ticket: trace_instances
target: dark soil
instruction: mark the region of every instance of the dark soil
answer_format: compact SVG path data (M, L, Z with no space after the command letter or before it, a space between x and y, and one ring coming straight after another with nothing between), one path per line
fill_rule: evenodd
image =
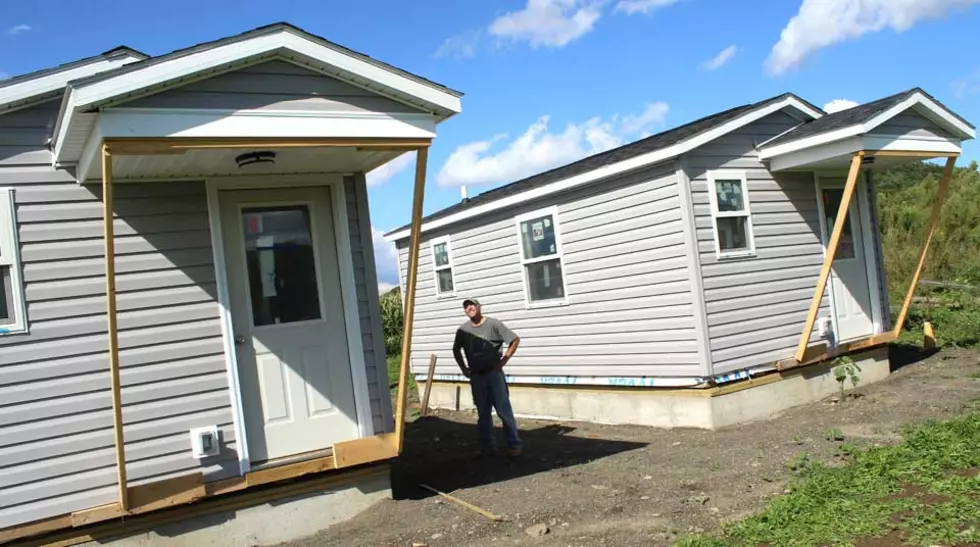
M845 442L867 446L901 442L901 429L907 424L955 416L969 402L980 398L980 380L969 377L980 371L977 351L952 350L926 357L895 349L891 358L896 371L888 380L856 390L861 396L834 403L831 399L793 409L768 421L718 431L653 429L640 427L519 420L526 446L525 455L513 461L503 457L476 460L475 416L468 413L436 413L408 425L405 452L392 466L393 499L382 501L352 520L330 527L314 537L291 543L289 547L413 546L492 546L503 545L627 547L670 544L686 533L717 530L722 522L744 518L762 509L767 501L782 494L794 472L788 463L803 453L832 464L840 460L840 431ZM507 519L498 523L419 487L427 484ZM876 547L901 545L901 535L862 539L859 545ZM531 538L525 530L544 523L549 533ZM904 495L925 497L933 495L907 487Z

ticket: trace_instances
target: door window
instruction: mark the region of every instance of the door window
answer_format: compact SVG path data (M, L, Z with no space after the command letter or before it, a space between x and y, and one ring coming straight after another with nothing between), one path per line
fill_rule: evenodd
M822 196L824 211L826 218L826 241L829 243L839 209L843 196L843 189L837 188L827 188L822 190ZM835 256L835 260L845 260L855 258L855 243L850 220L850 213L845 218L844 224L840 239Z
M314 246L311 231L309 206L304 205L295 206L248 208L242 210L248 284L254 326L260 326L320 319L321 315Z

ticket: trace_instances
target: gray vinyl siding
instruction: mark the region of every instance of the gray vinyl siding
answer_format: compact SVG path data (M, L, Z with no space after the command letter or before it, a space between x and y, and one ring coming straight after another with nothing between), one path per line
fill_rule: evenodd
M955 139L954 136L929 119L919 114L913 109L909 109L873 129L869 134L884 136L896 136L910 138L939 139Z
M201 81L195 82L167 91L119 105L128 108L183 108L237 110L255 109L262 110L328 111L339 112L383 112L398 113L419 112L412 107L330 77L290 63L276 60L263 63Z
M366 185L364 174L345 177L345 192L356 289L362 341L374 430L376 434L394 431L394 426L387 372L386 356L383 338L379 297Z
M520 349L507 370L512 375L553 376L699 376L700 368L690 281L692 273L683 231L675 166L670 163L483 217L449 232L457 297L440 299L436 294L429 240L447 232L426 233L421 247L412 358L413 372L425 374L430 354L438 355L437 374L459 373L450 351L457 326L465 319L460 302L465 295L480 297L487 315L501 319L521 337ZM557 204L568 306L526 308L515 216ZM399 242L400 275L406 278L408 239Z
M691 186L713 373L718 374L771 363L791 356L798 342L823 260L815 187L812 173L771 173L758 159L754 146L797 125L799 121L780 111L720 138L685 155L683 161ZM708 189L708 171L718 169L742 170L746 171L756 250L755 257L718 260L716 253ZM825 297L819 315L829 314L829 298Z
M30 333L0 337L0 528L113 502L117 494L108 361L101 192L99 186L79 186L68 172L51 168L49 152L35 144L47 158L38 162L32 154L20 165L0 166L0 185L14 188ZM118 316L124 427L129 480L134 484L200 470L210 481L239 473L209 234L205 188L201 181L116 186L115 210ZM189 428L216 424L223 434L221 455L200 462L190 457ZM56 112L48 104L0 117L37 118L36 127L47 127Z
M52 100L32 107L0 115L0 166L50 165L51 156L46 147L46 143L55 123L60 105L60 100Z

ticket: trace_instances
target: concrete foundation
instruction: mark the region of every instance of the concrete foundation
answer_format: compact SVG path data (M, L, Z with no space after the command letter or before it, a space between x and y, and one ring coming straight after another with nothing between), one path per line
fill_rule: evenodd
M628 424L667 428L691 428L714 429L768 419L790 408L820 400L840 391L830 364L824 363L809 366L779 374L773 374L712 389L680 389L569 387L510 385L512 406L519 417L612 424ZM433 382L429 407L453 410L474 410L468 384ZM891 373L887 346L850 355L860 368L858 387L882 380ZM852 389L849 380L845 389Z
M389 473L384 472L326 490L291 498L287 498L251 507L201 516L161 526L136 534L107 541L85 543L86 546L139 547L256 547L278 544L311 536L332 525L350 519L380 500L391 497Z

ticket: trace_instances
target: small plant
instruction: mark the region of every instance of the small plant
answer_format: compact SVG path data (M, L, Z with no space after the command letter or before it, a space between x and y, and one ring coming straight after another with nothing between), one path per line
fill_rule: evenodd
M812 465L812 458L810 454L806 453L802 453L797 456L786 463L786 467L792 471L798 473L800 473L804 471Z
M838 428L831 428L825 432L825 436L826 440L834 442L841 442L845 440L843 432Z
M860 379L859 374L861 370L859 366L855 363L853 359L848 356L840 356L833 360L832 365L832 370L840 388L840 397L842 402L844 399L845 382L849 379L853 387L857 386Z

